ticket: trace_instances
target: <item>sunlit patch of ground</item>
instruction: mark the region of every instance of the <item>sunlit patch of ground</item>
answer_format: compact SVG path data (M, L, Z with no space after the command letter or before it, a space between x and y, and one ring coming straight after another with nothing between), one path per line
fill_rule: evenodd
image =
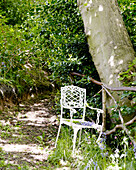
M15 169L17 168L12 168L16 165L22 168L25 165L32 168L33 167L37 169L45 169L48 165L47 160L48 156L52 151L54 148L54 142L56 137L58 121L57 122L57 117L55 115L51 110L51 104L49 104L48 99L44 99L40 100L36 100L29 102L25 102L24 104L20 104L20 111L18 112L13 110L9 110L5 112L3 112L0 116L0 147L2 151L0 149L0 157L2 154L2 160L4 160L5 164L3 165L5 169L6 164L12 164L10 165L9 165L9 169ZM5 120L4 116L6 116Z
M17 144L0 144L0 146L4 151L8 153L9 152L15 152L13 153L19 152L32 154L30 155L35 159L37 159L41 161L43 160L47 160L48 156L52 149L53 148L49 148L47 145L45 148L38 147L38 145L32 144L25 145L24 143L23 145Z

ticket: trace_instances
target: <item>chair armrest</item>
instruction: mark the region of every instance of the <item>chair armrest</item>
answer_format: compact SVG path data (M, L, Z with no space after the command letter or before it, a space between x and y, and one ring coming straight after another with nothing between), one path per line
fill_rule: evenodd
M94 108L88 105L88 103L86 103L86 106L91 109L94 110L95 110L99 113L103 113L103 110L102 109Z
M97 126L99 123L100 113L103 113L103 110L102 109L94 108L89 106L87 102L86 105L88 108L98 111L97 112L97 117L96 122Z

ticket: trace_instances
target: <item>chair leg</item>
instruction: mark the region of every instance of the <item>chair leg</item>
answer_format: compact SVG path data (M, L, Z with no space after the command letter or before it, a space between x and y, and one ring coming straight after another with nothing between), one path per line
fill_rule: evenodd
M80 129L79 140L78 147L80 145L81 137L82 129Z
M59 135L61 127L61 123L59 126L59 127L56 140L55 144L55 148L56 148Z
M74 152L75 146L77 135L77 133L79 129L77 128L73 128L74 132L73 145L73 154Z
M102 127L97 140L96 143L99 141L102 134Z

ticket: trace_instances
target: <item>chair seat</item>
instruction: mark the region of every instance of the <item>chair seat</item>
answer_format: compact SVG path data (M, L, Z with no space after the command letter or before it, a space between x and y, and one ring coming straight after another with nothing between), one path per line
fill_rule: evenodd
M93 122L83 121L80 119L71 119L73 120L69 119L66 119L62 118L61 120L61 124L67 124L65 125L72 126L74 128L82 129L83 128L89 128L100 129L100 131L102 126L97 124Z

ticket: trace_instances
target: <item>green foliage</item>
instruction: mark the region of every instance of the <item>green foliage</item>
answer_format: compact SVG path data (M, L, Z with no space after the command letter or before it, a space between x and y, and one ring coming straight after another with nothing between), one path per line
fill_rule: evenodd
M14 25L17 24L21 24L27 17L27 15L26 15L28 11L30 8L31 2L35 3L32 1L34 0L30 1L32 0L1 0L0 4L0 8L1 14L7 18L6 24Z
M5 17L1 15L0 20L0 28L1 26L0 35L0 74L1 72L0 82L5 84L5 83L13 87L16 87L19 93L22 93L29 89L32 88L42 85L46 85L47 88L48 84L46 84L47 80L46 75L45 77L45 72L39 61L39 57L35 56L35 55L32 50L33 44L31 41L26 41L25 36L23 32L19 30L19 26L17 25L13 27L12 25L6 25L6 21Z
M21 1L12 0L3 0L0 4L0 25L2 29L0 31L0 61L1 65L0 70L1 76L0 81L4 83L7 82L7 84L11 86L15 86L20 94L25 92L27 88L28 89L36 89L40 84L45 85L46 80L44 72L48 68L51 73L50 80L55 81L58 86L66 83L70 83L70 72L74 71L87 74L93 74L94 78L98 79L98 75L90 56L84 32L83 22L80 15L75 1L66 1L62 0L58 2L57 0L46 2L42 0L34 2L35 1L19 0ZM89 84L86 79L76 80L75 84L85 86ZM90 91L94 88L94 85L89 87Z
M136 14L135 5L135 0L118 0L119 5L120 7L121 13L123 17L123 19L125 23L127 30L130 36L130 38L134 47L135 51L136 49L136 33L135 35L136 29L136 16L135 18Z
M90 55L88 51L88 47L85 36L84 31L83 22L80 15L75 1L66 1L63 0L59 1L54 1L43 4L37 4L33 6L28 14L28 18L21 27L22 30L26 30L24 32L26 39L35 43L35 47L34 47L33 51L40 53L42 62L48 65L49 70L52 72L52 79L58 81L65 82L69 82L69 75L71 71L76 71L84 73L91 72L91 68L94 72L96 69L90 67L92 63Z
M130 64L128 69L122 73L121 72L119 80L123 82L123 85L128 86L136 86L136 80L135 82L136 72L136 59L134 59L131 64Z

